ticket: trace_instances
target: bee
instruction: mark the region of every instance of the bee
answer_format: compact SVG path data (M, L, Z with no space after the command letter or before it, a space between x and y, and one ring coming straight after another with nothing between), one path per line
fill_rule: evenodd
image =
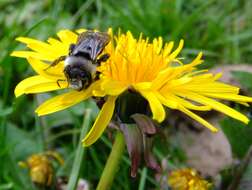
M87 31L79 34L76 44L71 44L69 47L69 52L68 56L62 56L53 61L47 69L58 64L59 62L64 61L64 73L67 80L68 84L72 88L79 91L88 87L89 87L92 82L98 79L98 73L95 68L102 62L104 62L109 58L110 54L104 54L99 57L110 40L110 36L107 33L90 31ZM64 80L60 79L56 82L59 86L59 82Z
M47 151L47 152L36 154L34 154L29 157L28 157L26 161L21 161L17 164L20 164L18 165L24 168L28 168L29 170L31 181L36 184L42 186L51 186L53 181L54 175L53 159L54 160L55 160L62 165L64 164L64 161L59 154L53 151Z

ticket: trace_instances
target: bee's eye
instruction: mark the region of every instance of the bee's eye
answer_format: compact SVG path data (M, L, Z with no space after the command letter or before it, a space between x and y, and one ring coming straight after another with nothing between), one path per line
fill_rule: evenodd
M86 73L85 72L81 72L80 74L83 79L86 75Z

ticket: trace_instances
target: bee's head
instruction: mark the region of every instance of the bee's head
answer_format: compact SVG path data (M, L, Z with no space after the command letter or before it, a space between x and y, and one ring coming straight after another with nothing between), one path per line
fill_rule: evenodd
M77 90L81 90L86 88L91 84L92 80L92 74L88 66L90 64L88 60L76 58L75 57L73 58L71 57L65 60L65 67L64 72L67 79L71 87Z

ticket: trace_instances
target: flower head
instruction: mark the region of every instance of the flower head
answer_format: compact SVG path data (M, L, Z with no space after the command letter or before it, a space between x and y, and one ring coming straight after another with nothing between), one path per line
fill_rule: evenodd
M83 141L85 146L91 145L99 138L112 118L114 112L116 101L125 91L140 94L148 102L154 121L162 122L166 115L164 107L179 110L216 133L217 129L205 120L191 111L208 111L214 109L243 122L248 123L248 118L244 115L237 111L216 100L217 99L231 100L245 105L252 100L252 98L239 95L239 89L240 88L217 81L221 77L221 73L214 75L204 70L197 71L196 67L203 62L201 52L190 64L185 64L177 57L183 47L184 42L181 40L177 48L173 50L174 42L164 44L161 37L155 39L151 42L140 35L139 39L135 39L131 33L113 35L111 29L108 33L112 36L111 41L105 48L104 53L110 54L110 58L105 62L100 65L97 69L100 73L99 79L91 84L88 88L81 91L71 91L53 98L40 105L36 111L40 116L62 110L71 106L90 97L104 97L105 102L92 128ZM26 79L19 83L15 90L16 96L29 93L37 93L66 88L68 87L65 76L63 72L64 68L63 62L47 71L44 69L48 67L48 62L51 62L61 56L67 55L70 44L76 43L78 35L68 30L63 30L56 34L61 39L48 38L47 43L28 38L20 37L16 39L26 44L33 51L15 51L11 55L26 58L38 75Z
M53 151L49 151L45 152L36 154L32 154L32 155L28 157L26 161L20 161L18 165L24 168L28 168L29 170L31 180L36 184L44 186L51 186L53 181L53 176L54 178L55 173L53 165L53 160L58 162L59 164L63 165L64 163L64 161L62 157L57 152Z
M176 170L171 172L170 176L168 178L168 184L171 186L172 190L207 190L210 188L211 184L207 182L208 181L202 179L194 169L184 168L186 169L182 169Z

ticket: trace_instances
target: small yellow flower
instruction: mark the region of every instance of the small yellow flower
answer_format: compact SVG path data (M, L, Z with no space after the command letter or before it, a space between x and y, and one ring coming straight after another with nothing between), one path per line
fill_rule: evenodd
M26 161L23 161L19 162L19 166L23 167L24 168L28 168L29 170L31 181L39 185L47 186L51 186L52 184L55 173L53 165L53 160L57 161L58 163L62 165L64 164L64 160L63 159L57 152L52 151L48 151L43 153L34 154L28 157Z
M186 169L181 169L173 171L168 178L168 183L172 190L207 190L210 188L211 184L201 178L194 169L184 168Z
M252 98L239 95L239 88L218 81L222 74L213 75L205 70L196 71L196 66L203 62L201 52L190 64L184 64L177 57L183 47L183 40L181 40L177 48L173 51L174 42L164 44L161 37L155 39L151 42L140 35L139 39L135 39L130 32L114 36L111 30L108 30L113 40L106 46L104 53L110 54L110 58L97 69L100 73L100 78L86 89L81 91L71 91L48 100L37 108L36 112L40 115L44 115L65 109L91 97L105 97L106 101L101 110L92 128L83 141L85 146L91 145L100 137L113 116L116 100L122 93L128 90L137 92L148 101L151 112L152 111L153 119L159 122L163 121L166 115L165 114L164 106L173 109L179 110L208 128L215 133L217 129L201 117L192 112L192 110L203 111L207 111L214 109L243 122L248 123L249 119L244 115L233 109L217 101L216 99L221 99L234 101L248 106L247 102L252 102ZM68 54L69 45L76 42L77 38L77 34L68 30L64 30L57 33L60 40L52 38L47 39L47 43L28 38L20 37L17 40L26 44L32 51L16 51L11 54L14 56L26 58L38 75L26 79L19 83L15 90L16 96L31 93L38 93L67 88L67 82L61 82L59 87L57 83L58 79L66 80L63 72L64 66L63 62L47 71L44 69L48 67L48 62L51 62L61 56Z

